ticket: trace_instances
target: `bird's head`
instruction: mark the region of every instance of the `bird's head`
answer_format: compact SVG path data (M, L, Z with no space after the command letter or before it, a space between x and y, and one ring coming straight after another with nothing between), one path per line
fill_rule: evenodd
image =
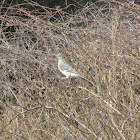
M60 53L58 54L52 54L52 56L57 58L58 59L62 59L63 57L64 56Z

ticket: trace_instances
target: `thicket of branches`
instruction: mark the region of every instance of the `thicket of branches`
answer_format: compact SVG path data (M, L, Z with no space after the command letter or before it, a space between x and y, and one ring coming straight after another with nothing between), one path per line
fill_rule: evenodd
M97 3L88 3L77 10L72 14L65 12L65 8L58 7L54 8L45 7L33 2L28 2L29 7L33 7L33 11L23 8L25 3L3 7L5 1L1 4L0 25L0 139L31 139L33 140L46 139L87 140L85 139L93 140L98 139L103 140L114 140L118 139L129 140L133 140L140 139L140 135L139 130L140 126L139 121L140 83L139 85L140 77L139 53L140 39L140 6L131 2L127 1L127 3L115 2L110 0L109 2L104 1L99 7ZM57 70L57 63L51 55L55 53L63 53L70 65L82 75L94 83L94 87L78 78L73 78L62 80L63 75Z

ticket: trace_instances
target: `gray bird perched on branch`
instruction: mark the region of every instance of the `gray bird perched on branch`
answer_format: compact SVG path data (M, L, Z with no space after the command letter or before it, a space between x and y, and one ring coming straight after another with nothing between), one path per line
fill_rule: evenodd
M53 54L53 56L55 56L58 60L58 68L60 72L66 76L65 78L74 77L79 77L86 81L87 82L91 85L93 86L93 83L82 76L76 71L68 64L67 63L64 58L62 54Z

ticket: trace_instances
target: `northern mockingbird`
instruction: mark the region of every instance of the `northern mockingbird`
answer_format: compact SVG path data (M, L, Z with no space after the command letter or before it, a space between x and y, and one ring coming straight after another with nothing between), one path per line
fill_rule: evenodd
M55 56L58 60L58 68L60 72L66 76L65 78L74 77L79 77L86 81L87 82L91 85L93 86L93 83L88 80L79 74L77 73L79 72L75 71L69 64L68 65L64 58L62 54L53 54L53 56Z

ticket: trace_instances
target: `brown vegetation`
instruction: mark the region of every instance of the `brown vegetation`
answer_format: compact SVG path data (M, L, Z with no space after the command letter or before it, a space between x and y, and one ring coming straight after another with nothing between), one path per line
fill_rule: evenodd
M23 4L19 5L10 6L3 12L4 7L1 4L0 27L0 116L0 139L4 139L49 140L59 139L72 140L93 140L97 139L104 140L136 140L140 139L139 129L140 113L139 115L140 105L140 72L139 57L140 35L140 6L132 3L115 3L111 2L105 2L101 5L89 3L71 15L59 7L53 8L45 7L32 2L28 3L29 7L34 7L32 11L21 8ZM60 80L64 76L58 71L56 62L51 56L52 53L63 53L66 57L67 61L81 74L94 83L95 85L92 87L80 79L74 79ZM35 8L39 6L40 12Z

